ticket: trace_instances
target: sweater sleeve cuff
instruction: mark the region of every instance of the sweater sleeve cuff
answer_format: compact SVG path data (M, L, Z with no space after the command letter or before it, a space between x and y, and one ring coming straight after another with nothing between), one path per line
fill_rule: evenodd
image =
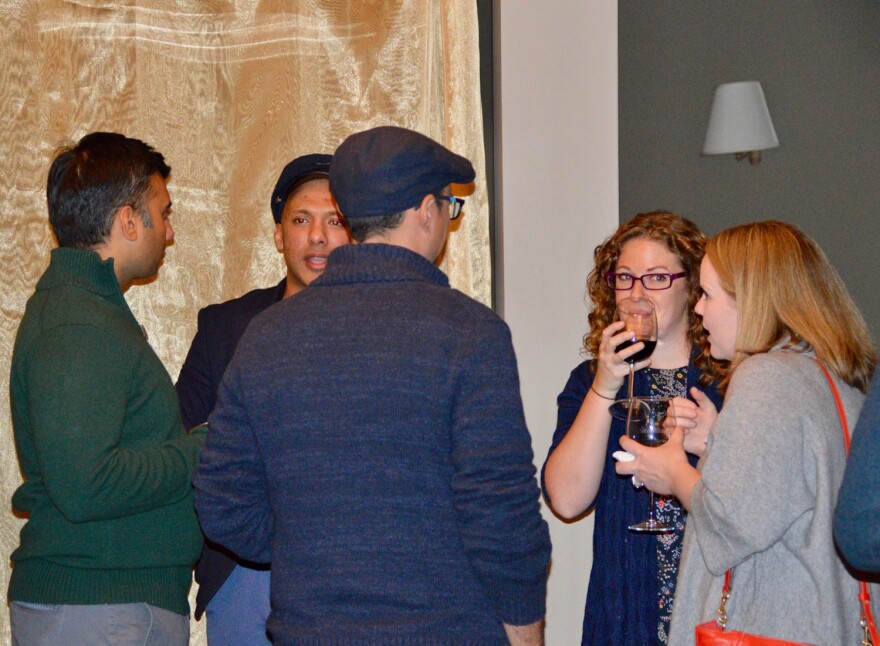
M504 624L516 626L528 625L544 618L546 610L546 591L547 577L545 572L535 579L527 582L498 582L492 587L487 587L488 596L492 599L498 615Z

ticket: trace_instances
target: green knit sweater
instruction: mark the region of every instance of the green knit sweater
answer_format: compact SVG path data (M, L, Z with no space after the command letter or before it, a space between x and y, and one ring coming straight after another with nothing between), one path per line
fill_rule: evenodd
M27 305L15 342L10 383L13 426L19 461L25 480L12 497L12 506L29 518L21 531L19 547L12 553L13 568L8 600L56 604L103 604L144 602L186 615L192 566L199 556L202 540L192 503L190 474L204 439L204 433L187 434L182 427L174 385L128 307L114 273L113 260L103 261L95 252L58 247Z

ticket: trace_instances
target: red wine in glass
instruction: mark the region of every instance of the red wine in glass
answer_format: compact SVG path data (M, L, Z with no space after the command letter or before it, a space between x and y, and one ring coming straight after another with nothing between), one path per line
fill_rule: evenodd
M644 344L644 348L626 359L627 362L631 364L637 363L650 357L657 345L657 340L632 338L616 346L615 352L620 352L640 341Z
M644 343L644 348L625 360L629 363L628 399L633 399L633 382L634 364L647 358L653 353L657 343L657 322L655 306L650 299L629 297L622 299L617 303L616 314L616 319L625 323L625 330L629 332L630 338L617 346L614 352L619 352L640 341Z
M659 421L654 419L642 420L632 420L630 427L627 431L628 436L645 446L654 447L659 446L666 443L668 439L667 435L668 431L664 426L662 417ZM667 406L668 402L662 402L662 406Z

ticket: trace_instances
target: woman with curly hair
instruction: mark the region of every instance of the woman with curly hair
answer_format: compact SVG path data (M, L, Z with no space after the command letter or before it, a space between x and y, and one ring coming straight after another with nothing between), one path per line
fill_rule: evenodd
M725 391L725 405L709 431L707 450L699 471L686 462L679 430L674 431L666 444L651 450L622 438L621 445L635 454L635 461L617 465L621 473L635 474L657 493L677 495L689 512L669 644L693 645L695 625L716 620L725 572L732 569L732 592L726 605L727 629L811 644L861 644L857 583L847 572L834 546L831 517L847 461L842 426L829 379L833 379L851 428L856 423L877 358L864 320L839 276L817 244L796 227L778 220L741 225L721 232L708 242L700 273L702 295L695 309L707 330L712 357L730 362L719 385Z
M706 238L692 222L667 211L637 214L594 250L595 266L587 278L588 292L594 307L589 317L590 330L584 338L584 350L592 357L575 368L558 399L558 423L541 477L545 498L558 515L570 519L594 509L593 559L583 625L582 644L665 644L686 517L679 502L668 496L658 500L657 519L676 528L671 534L632 534L627 528L646 517L649 502L647 493L634 488L629 478L616 476L612 454L625 430L623 421L612 419L608 406L615 400L626 397L629 365L625 360L643 348L640 342L618 352L616 347L629 338L622 323L613 321L617 301L629 297L648 298L654 303L658 321L657 346L648 359L635 363L634 395L674 396L678 423L689 432L685 442L693 465L705 447L705 437L696 430L708 426L704 419L713 419L720 401L712 383L718 368L709 356L701 323L692 310L699 297L699 270Z

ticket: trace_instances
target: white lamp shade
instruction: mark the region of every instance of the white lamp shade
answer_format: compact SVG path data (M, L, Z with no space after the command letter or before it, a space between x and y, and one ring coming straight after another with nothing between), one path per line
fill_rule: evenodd
M709 155L748 152L777 147L779 142L767 106L760 82L754 81L721 84L716 88L702 154Z

